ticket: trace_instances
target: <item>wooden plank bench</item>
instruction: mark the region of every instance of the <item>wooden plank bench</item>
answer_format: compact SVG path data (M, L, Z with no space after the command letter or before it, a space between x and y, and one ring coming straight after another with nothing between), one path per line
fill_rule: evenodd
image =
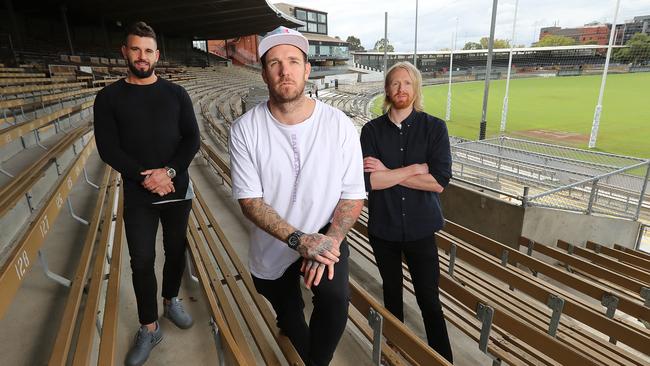
M44 77L39 78L0 78L0 86L22 85L31 84L44 84L53 83L51 84L65 82L71 79L67 77L54 77L50 78Z
M646 352L640 345L643 339L650 339L650 334L638 328L628 326L608 318L597 309L581 303L579 299L570 293L549 284L513 266L503 264L498 259L472 247L469 243L458 240L442 232L437 237L440 249L449 250L455 245L456 258L479 270L478 275L475 271L459 274L460 281L464 286L473 290L491 301L511 311L514 316L533 327L551 334L561 342L568 345L585 357L594 357L600 365L619 364L642 365L647 361L620 347L615 346L586 328L578 326L561 315L567 315L602 332L604 327L610 330L604 334L617 332L626 334L626 344L641 352ZM492 285L491 281L485 279L480 273L485 273L520 291L509 291L505 288ZM550 312L551 302L554 298L563 300L563 307L553 309L557 313ZM553 313L560 317L553 321ZM596 323L605 323L606 326L600 326ZM530 302L531 297L537 301ZM524 293L529 297L522 297ZM513 335L519 337L519 333Z
M632 255L648 260L650 260L650 253L647 253L640 250L637 250L622 246L618 244L614 244L614 249L620 250Z
M599 254L594 251L573 245L563 240L558 240L556 246L573 254L587 259L596 264L643 282L650 285L650 272L641 270L636 267L611 259Z
M89 282L87 286L87 296L78 328L77 341L73 356L64 354L63 358L72 358L71 365L76 366L84 366L89 365L94 349L95 339L98 332L98 323L101 322L99 354L97 365L115 365L115 344L117 325L117 315L119 299L119 287L122 243L123 221L122 217L123 207L122 194L118 185L117 173L113 173L109 181L108 208L104 211L103 221L106 228L102 230L95 256ZM105 281L105 274L104 265L110 257L110 265L107 288L104 298L105 304L103 313L99 313L100 304L102 297L102 288ZM115 216L115 231L111 231L110 226ZM111 246L109 242L112 233L113 235L112 251L109 255L109 250ZM117 195L117 214L114 215L114 205Z
M604 280L607 283L612 284L622 290L626 290L639 297L640 300L644 300L641 294L648 285L629 277L622 275L617 272L611 270L594 264L577 256L573 256L553 247L539 243L522 236L519 240L519 245L530 248L528 255L532 255L533 252L537 252L562 263L566 266L567 270L573 271L577 271L581 274L596 279Z
M77 113L80 113L93 107L94 101L94 97L93 100L89 101L70 107L62 108L47 115L36 118L35 119L11 126L4 129L0 130L0 148L25 135L53 123L62 117Z
M562 351L556 349L552 352L544 351L548 348L554 347L549 344L540 347L540 342L563 343L551 337L542 330L528 325L526 321L522 321L517 314L502 303L497 302L472 288L468 288L468 282L460 282L441 270L445 267L441 266L440 289L446 296L444 300L446 317L455 324L457 320L448 318L449 309L448 304L452 301L457 309L451 309L453 313L462 310L459 315L465 322L478 316L479 303L485 306L490 306L495 312L499 311L502 316L500 323L496 320L497 316L495 314L491 329L497 328L497 334L489 333L489 337L482 342L480 336L487 337L479 324L477 331L470 331L470 333L480 333L472 338L478 338L479 348L496 359L511 364L569 364L580 360L580 364L598 364L594 360L572 351L571 355L564 352L570 347L564 345ZM359 222L355 229L363 227L354 243L354 249L361 251L365 251L367 259L374 263L374 258L366 237L361 231L368 233L364 223ZM403 263L403 269L407 283L406 289L413 292L410 275L407 266ZM446 249L447 238L437 235L437 242L440 249ZM454 273L458 271L461 264L456 262ZM441 256L441 265L444 265L444 256Z
M621 262L629 264L637 267L642 270L650 271L650 259L645 259L625 252L614 248L610 248L597 243L590 241L586 241L586 248L592 250L597 253L614 258Z
M54 343L48 364L51 366L65 366L69 357L81 308L85 287L88 280L96 244L99 235L100 227L102 232L109 232L111 222L110 218L106 219L105 203L109 192L109 188L114 189L115 179L114 175L109 167L105 166L103 176L100 182L97 199L81 251L79 263L72 279L66 303Z
M26 272L31 269L37 254L51 228L51 224L55 221L59 214L64 201L71 191L73 184L80 175L89 156L95 147L95 142L92 138L77 156L75 160L66 171L62 174L54 188L52 194L46 201L28 227L26 232L19 239L6 260L0 268L0 306L0 319L4 316L23 280Z
M75 89L82 88L87 86L87 82L72 82L70 83L60 83L41 85L20 86L16 86L0 87L0 96L7 96L8 100L10 96L18 97L19 95L41 91L63 90L70 89Z
M609 318L591 305L577 296L549 285L544 287L536 286L518 279L511 278L517 282L506 282L541 302L545 304L551 294L559 294L564 300L563 314L568 315L599 331L612 337L643 353L650 352L643 344L650 341L650 333ZM570 286L586 294L599 293L592 298L600 301L612 295L611 291L591 283L587 282L572 274L563 271L537 259L528 256L507 246L451 222L447 221L444 231L466 242L497 259L506 257L505 262L514 265L521 264L536 272L544 274L562 283ZM621 304L625 302L626 308L634 310L631 315L644 319L649 316L649 309L644 307L640 301L631 299L624 295L618 294L619 308L624 311ZM505 250L508 254L504 255Z
M0 216L4 216L6 212L13 208L19 200L23 198L25 194L41 177L46 169L53 164L58 156L71 147L73 143L91 130L90 126L80 126L61 139L45 153L39 157L32 163L0 188Z

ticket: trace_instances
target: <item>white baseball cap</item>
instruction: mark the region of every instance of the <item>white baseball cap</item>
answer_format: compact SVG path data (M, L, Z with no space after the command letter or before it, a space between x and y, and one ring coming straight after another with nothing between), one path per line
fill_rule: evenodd
M266 34L264 38L259 42L258 51L259 57L261 57L270 49L276 46L285 44L294 46L298 48L306 54L308 54L309 44L308 40L299 32L293 29L288 28L281 26Z

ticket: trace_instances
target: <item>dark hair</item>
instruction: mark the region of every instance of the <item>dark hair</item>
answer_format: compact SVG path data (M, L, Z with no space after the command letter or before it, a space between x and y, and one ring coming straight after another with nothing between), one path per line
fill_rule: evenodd
M156 34L152 28L143 21L137 21L129 26L126 33L124 43L126 44L129 35L133 35L141 37L146 37L153 38L157 42Z
M268 52L267 50L260 58L260 61L263 69L264 68L266 67L266 56ZM303 56L304 62L305 64L308 63L308 57L301 49L301 52Z

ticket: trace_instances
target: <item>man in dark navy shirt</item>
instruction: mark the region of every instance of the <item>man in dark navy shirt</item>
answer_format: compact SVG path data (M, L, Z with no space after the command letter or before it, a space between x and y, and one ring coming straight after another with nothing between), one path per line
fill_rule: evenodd
M136 22L129 30L122 51L129 68L128 76L102 89L96 97L94 108L94 122L96 143L101 158L121 174L124 186L124 224L131 260L132 276L141 326L125 361L126 365L142 365L147 359L152 348L162 340L162 332L158 323L157 282L154 269L156 235L159 221L162 225L165 260L163 271L162 293L165 316L181 329L189 328L194 321L184 309L177 297L184 268L186 232L192 199L194 195L187 169L199 148L199 131L190 97L182 87L157 77L154 72L159 55L154 31L143 22Z
M447 185L451 177L451 160L450 145L446 126L443 121L423 112L421 89L421 75L413 65L407 62L402 62L393 66L386 75L384 108L385 114L367 123L361 133L366 189L369 193L369 237L383 282L384 304L391 313L403 321L402 274L401 260L403 255L411 273L417 301L422 313L429 345L448 360L454 362L439 297L439 265L434 233L442 228L444 222L438 195Z

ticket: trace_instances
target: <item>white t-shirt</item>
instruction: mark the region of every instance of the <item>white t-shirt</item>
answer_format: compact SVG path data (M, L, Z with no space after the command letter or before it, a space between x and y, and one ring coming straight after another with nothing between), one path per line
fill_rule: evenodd
M364 182L362 155L358 133L351 120L342 112L317 100L315 108L310 118L296 125L285 125L276 120L269 111L266 102L261 103L234 122L230 132L230 149L233 195L235 199L260 197L291 225L306 233L314 233L331 221L336 206L340 199L362 199L366 198ZM251 234L251 244L249 252L249 269L254 276L264 279L278 279L289 266L299 258L299 253L254 225Z

